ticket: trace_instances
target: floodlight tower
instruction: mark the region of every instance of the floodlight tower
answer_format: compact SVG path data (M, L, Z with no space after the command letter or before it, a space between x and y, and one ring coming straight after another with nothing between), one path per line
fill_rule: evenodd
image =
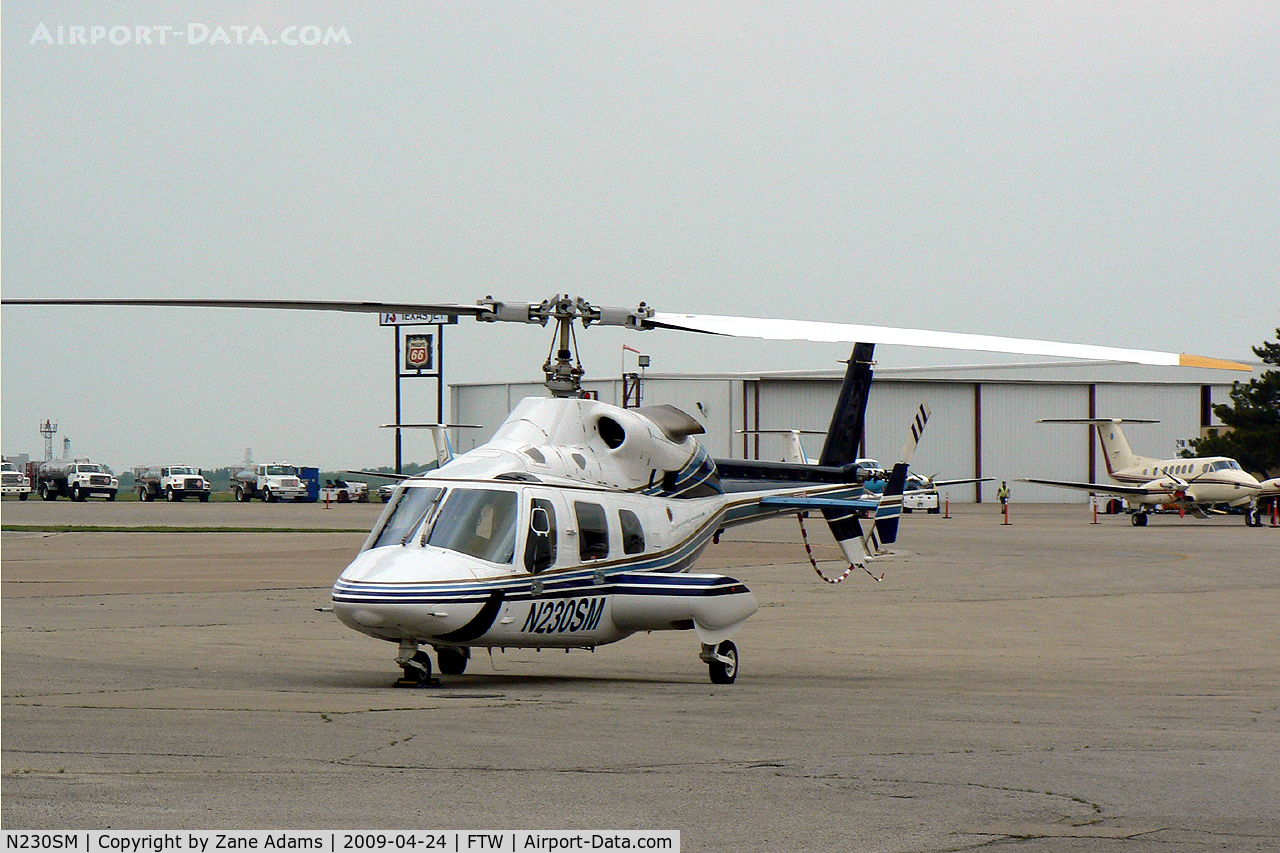
M39 425L39 430L44 438L44 461L51 461L53 457L53 437L56 433L58 429L58 424L47 418L44 423Z

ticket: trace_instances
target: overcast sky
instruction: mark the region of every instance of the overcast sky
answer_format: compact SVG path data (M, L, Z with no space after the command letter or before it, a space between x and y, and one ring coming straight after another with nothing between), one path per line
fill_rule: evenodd
M394 12L376 3L3 4L3 292L5 296L278 297L469 302L486 295L531 302L565 291L608 305L910 326L1192 352L1242 360L1280 324L1280 10L1278 3L734 3L414 3ZM253 455L330 468L391 463L392 393L392 334L373 317L236 311L4 308L1 337L3 453L43 453L37 423L53 417L76 453L120 468L165 462L222 465ZM681 333L594 329L580 336L588 374L617 374L623 342L646 350L658 372L836 367L847 346L710 341ZM547 331L463 322L448 331L448 381L537 379L550 342ZM882 367L956 360L938 351L880 347ZM416 399L404 419L432 419L435 403Z

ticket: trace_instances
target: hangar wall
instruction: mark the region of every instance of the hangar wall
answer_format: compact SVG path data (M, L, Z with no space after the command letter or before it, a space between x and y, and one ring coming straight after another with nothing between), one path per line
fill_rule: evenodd
M1043 418L1121 417L1159 420L1158 424L1132 424L1124 429L1136 453L1161 457L1176 456L1179 442L1200 435L1204 427L1219 425L1204 406L1228 401L1232 376L1223 372L1089 363L1081 365L1003 365L957 368L878 370L870 394L862 455L890 464L899 458L918 405L927 401L932 415L913 462L913 470L945 480L984 476L996 482L940 488L954 502L993 501L1000 480L1008 480L1016 503L1086 503L1084 493L1019 482L1024 477L1107 482L1105 466L1091 429L1083 425L1036 423ZM840 385L840 373L743 375L650 376L645 379L643 405L672 404L689 413L707 428L701 439L713 456L781 460L786 448L782 437L741 433L742 429L793 428L826 432ZM520 398L547 394L540 383L450 385L452 422L482 424L483 429L458 431L454 445L462 452L486 441ZM622 404L621 379L585 380L584 387L606 402ZM823 435L803 436L806 455L816 458L822 449Z

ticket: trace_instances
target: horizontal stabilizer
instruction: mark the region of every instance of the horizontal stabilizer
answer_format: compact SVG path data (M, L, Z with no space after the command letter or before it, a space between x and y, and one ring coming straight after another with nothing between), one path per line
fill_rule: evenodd
M991 482L996 479L993 477L982 477L978 478L971 478L944 480L939 480L929 481L934 488L940 487L985 482Z
M771 496L760 499L761 505L775 506L806 510L817 509L876 510L880 504L880 500L850 499L816 496Z

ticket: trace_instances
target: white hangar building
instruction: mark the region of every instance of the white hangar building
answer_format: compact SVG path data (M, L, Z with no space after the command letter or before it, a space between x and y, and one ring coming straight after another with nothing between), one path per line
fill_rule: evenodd
M1036 423L1039 418L1112 417L1159 420L1157 424L1132 424L1124 430L1136 454L1171 458L1208 427L1220 426L1211 406L1228 402L1232 382L1257 376L1233 371L1139 366L1109 362L876 369L868 406L863 454L889 465L899 458L918 404L926 401L932 414L913 462L913 470L944 479L993 476L996 482L941 489L954 503L993 501L1000 480L1008 480L1015 503L1077 503L1088 501L1085 493L1018 482L1023 477L1109 482L1093 429L1084 425ZM740 434L743 429L786 428L826 431L843 376L842 371L811 373L684 375L649 374L643 381L643 405L671 403L697 418L707 430L700 438L714 457L781 460L786 449L782 436ZM539 382L450 385L452 422L483 425L482 429L458 430L454 440L459 452L486 442L520 398L548 394ZM605 402L623 403L623 382L620 378L584 380L583 387ZM822 448L822 435L804 436L806 454L817 458Z

